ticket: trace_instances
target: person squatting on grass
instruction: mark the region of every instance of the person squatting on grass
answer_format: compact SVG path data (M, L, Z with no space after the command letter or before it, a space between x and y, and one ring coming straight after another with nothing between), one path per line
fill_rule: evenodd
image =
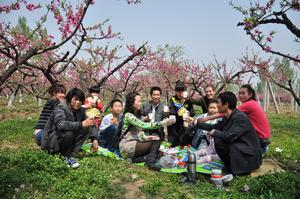
M250 121L254 128L258 136L260 143L260 149L263 155L266 153L268 144L269 144L269 140L271 136L271 131L269 122L265 113L262 108L259 104L256 99L256 94L253 88L248 84L245 85L241 86L239 90L239 99L241 103L242 104L237 107L237 109L243 112L249 117ZM214 119L220 117L224 117L224 115L222 114L214 114L216 115L209 116L205 118L200 119L199 122L205 122L211 119Z
M74 88L68 92L65 101L61 101L55 108L46 125L43 133L42 144L41 142L42 149L46 150L51 154L55 153L59 153L65 157L65 162L73 168L79 167L79 163L73 158L80 150L83 143L86 139L90 137L92 141L92 145L91 150L94 152L98 150L98 131L95 125L95 119L91 118L86 118L85 109L81 107L84 101L85 97L83 91L77 88Z
M144 162L146 161L145 165L154 170L160 170L160 166L156 164L156 159L158 155L159 149L161 143L161 139L156 135L152 134L152 136L145 134L144 130L157 129L161 128L163 126L167 126L172 124L176 122L176 118L167 118L159 122L145 122L140 119L141 115L141 99L140 95L136 92L132 92L127 95L126 100L122 122L120 140L119 147L121 156L124 158L128 158L132 160L132 162Z
M113 144L113 139L119 123L120 119L121 121L122 113L123 106L122 105L122 101L118 99L114 99L111 104L111 113L107 114L103 119L99 128L99 142L101 147L108 148L110 151L114 151Z
M259 168L262 162L262 158L261 153L259 146L259 140L257 135L249 119L246 114L236 109L237 100L235 95L231 92L223 92L218 97L218 112L224 114L224 120L213 125L204 123L197 123L195 127L204 129L210 131L208 135L214 137L216 151L219 156L224 164L224 173L230 173L239 175L248 174L254 170Z
M52 97L48 100L47 101L43 108L43 109L39 117L39 119L35 127L34 136L37 144L40 145L41 145L42 136L43 134L43 130L54 109L59 102L63 100L64 100L66 94L66 90L65 86L59 83L55 83L49 87L48 92L51 96Z

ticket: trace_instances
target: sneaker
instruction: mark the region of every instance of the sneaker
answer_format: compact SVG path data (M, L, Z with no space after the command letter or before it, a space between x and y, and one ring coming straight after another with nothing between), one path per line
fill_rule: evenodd
M76 159L72 158L68 158L68 156L65 160L65 163L69 165L68 166L74 169L78 168L80 166L78 162L77 163Z

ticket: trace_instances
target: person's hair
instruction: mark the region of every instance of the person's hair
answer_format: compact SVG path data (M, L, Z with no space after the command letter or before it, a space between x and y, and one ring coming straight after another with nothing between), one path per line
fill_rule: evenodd
M160 87L151 87L150 91L150 95L152 95L154 91L159 91L161 95L162 91Z
M71 89L67 94L66 98L66 102L70 104L73 97L77 97L82 103L84 103L85 97L84 93L81 89L75 88Z
M251 100L251 99L256 101L256 95L255 90L248 84L244 84L246 85L242 85L241 88L243 88L247 89L248 93L252 95L251 96L249 100Z
M111 102L110 107L112 108L114 104L114 103L118 102L121 103L122 106L122 101L119 99L115 99Z
M232 110L236 108L237 103L237 99L234 93L230 92L224 92L220 94L219 94L218 98L220 99L223 105L226 105L224 104L228 103L228 107Z
M218 100L214 98L210 100L209 99L208 106L213 103L214 103L218 104Z
M140 94L135 91L128 93L126 97L126 99L124 111L124 116L127 112L131 113L137 117L139 117L141 115L140 111L136 111L134 107L133 106L133 105L135 101L136 96L140 96L138 95Z
M175 89L176 92L181 91L186 91L187 89L187 88L183 81L179 80L177 82L176 80Z
M96 85L93 86L89 88L89 93L100 93L100 87Z
M66 93L66 88L63 84L57 83L55 83L51 85L48 89L48 93L52 96L56 93L63 92L61 93Z
M215 86L211 84L207 84L205 87L205 90L210 87L210 89L211 87L214 92L216 90Z

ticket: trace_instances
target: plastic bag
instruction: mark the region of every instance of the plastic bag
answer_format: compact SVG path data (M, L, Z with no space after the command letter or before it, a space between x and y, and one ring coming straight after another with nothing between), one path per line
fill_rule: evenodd
M176 167L176 164L173 158L167 155L166 155L162 157L161 157L159 161L160 164L162 168L172 168Z

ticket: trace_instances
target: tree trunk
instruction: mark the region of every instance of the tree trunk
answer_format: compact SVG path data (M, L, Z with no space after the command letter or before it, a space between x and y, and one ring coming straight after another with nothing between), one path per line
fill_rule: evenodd
M7 106L9 109L12 108L13 103L15 98L15 93L11 94L11 96L9 98Z
M268 90L267 85L267 81L265 81L264 90L264 97L263 104L264 106L263 107L265 113L267 110L267 94Z
M19 103L23 103L23 97L22 90L20 90L19 97Z
M279 114L279 111L276 99L274 95L272 87L270 82L268 81L267 80L269 90L273 101L276 113Z

